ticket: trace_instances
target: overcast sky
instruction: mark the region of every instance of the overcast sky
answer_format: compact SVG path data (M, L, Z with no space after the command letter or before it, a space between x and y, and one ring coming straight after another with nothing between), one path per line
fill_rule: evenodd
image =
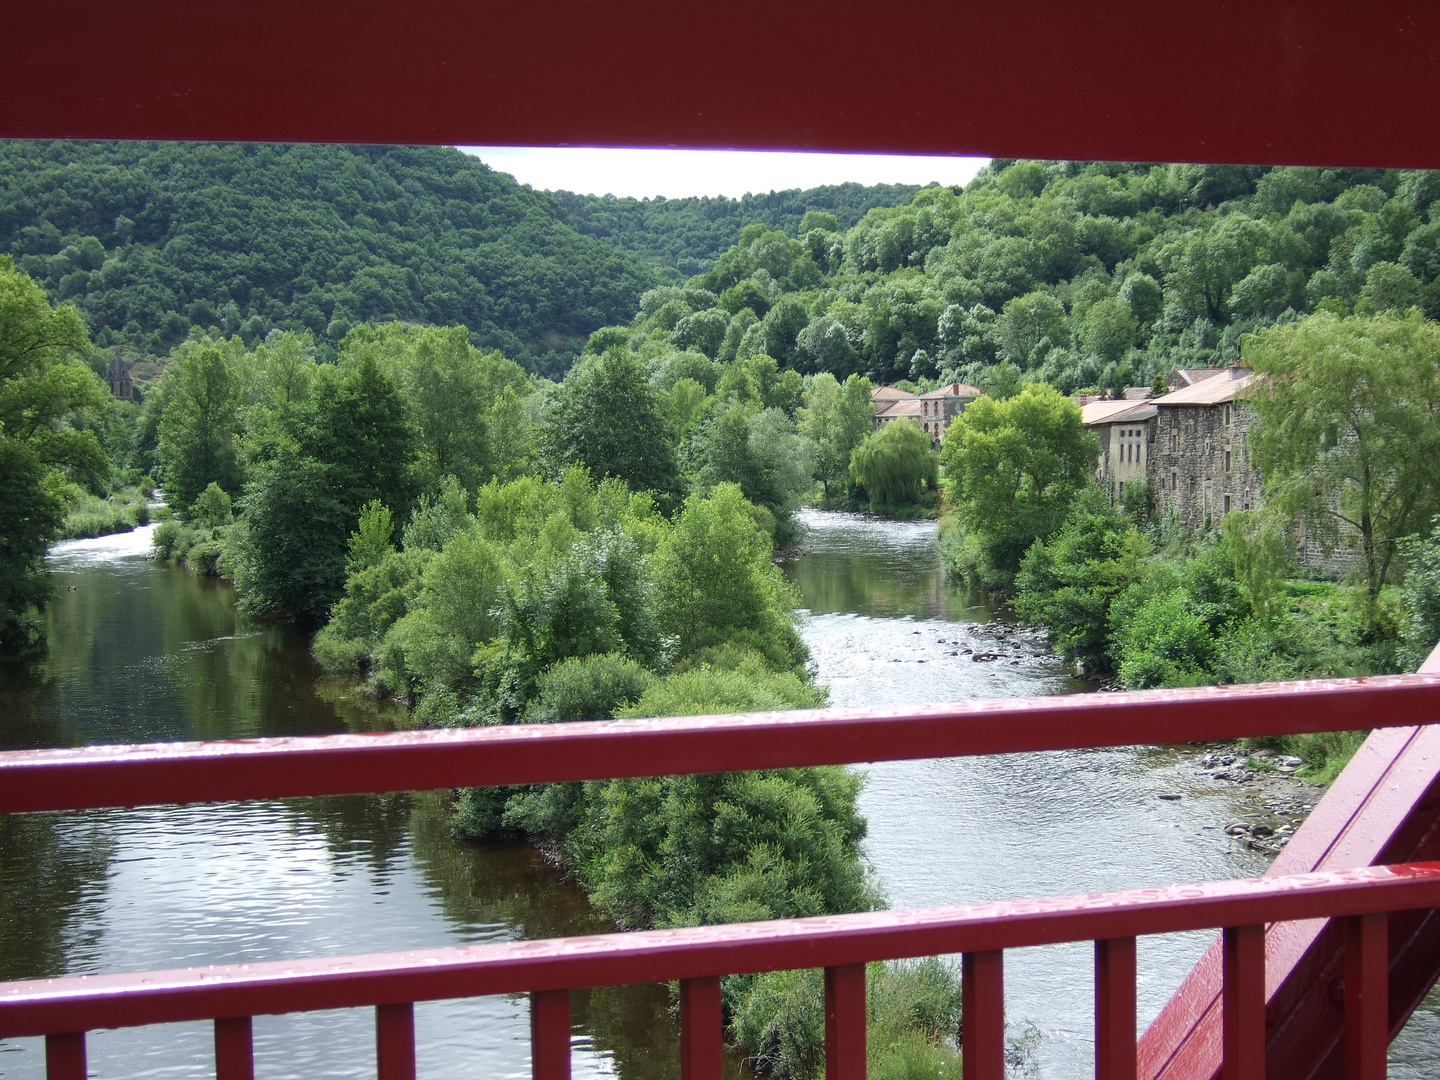
M988 160L983 158L824 154L710 150L655 150L572 148L461 147L499 171L510 173L520 182L542 190L569 190L579 193L638 197L712 195L731 196L855 181L861 183L966 184Z

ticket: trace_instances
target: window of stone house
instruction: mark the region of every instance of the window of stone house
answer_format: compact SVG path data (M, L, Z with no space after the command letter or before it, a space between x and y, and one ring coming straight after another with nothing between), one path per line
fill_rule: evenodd
M1232 423L1231 404L1224 404L1222 410L1222 422L1225 426L1229 426Z
M1179 442L1177 433L1171 433L1170 438L1170 453L1178 453L1178 446Z
M1174 492L1178 492L1178 472L1172 470L1171 477L1171 490Z
M1232 451L1227 448L1224 453L1224 469L1227 474L1232 471Z
M1228 514L1231 512L1231 496L1227 494L1223 496L1223 513Z

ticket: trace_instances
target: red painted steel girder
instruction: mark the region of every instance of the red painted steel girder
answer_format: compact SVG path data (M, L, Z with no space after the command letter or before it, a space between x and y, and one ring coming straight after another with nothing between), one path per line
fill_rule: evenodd
M491 727L477 729L0 752L0 813L534 783L1143 744L1159 744L1418 724L1440 719L1439 674L964 702L859 710L821 710L694 718Z
M664 930L136 973L82 976L0 984L0 1038L193 1020L640 982L697 978L729 973L858 964L876 960L962 952L973 953L1082 940L1101 940L1220 926L1247 926L1277 921L1440 906L1440 862L1023 900Z
M0 136L551 145L736 147L1141 160L1440 167L1440 7L1425 0L1274 2L1011 0L902 0L882 5L851 0L677 4L668 0L532 0L526 4L492 0L231 0L227 2L75 0L65 5L12 4L6 12L7 76L0 88Z
M1390 728L1373 732L1268 871L1271 876L1440 859L1440 726ZM1316 1080L1341 1076L1343 1069L1343 1000L1339 991L1344 969L1342 927L1330 921L1318 920L1272 926L1266 936L1267 1001L1267 1074L1271 1080ZM1221 942L1215 942L1139 1042L1140 1076L1149 1080L1210 1080L1219 1075L1221 1055ZM1390 1037L1397 1034L1440 975L1440 918L1435 911L1391 913L1388 922ZM1440 674L1439 646L1421 668L1420 674Z

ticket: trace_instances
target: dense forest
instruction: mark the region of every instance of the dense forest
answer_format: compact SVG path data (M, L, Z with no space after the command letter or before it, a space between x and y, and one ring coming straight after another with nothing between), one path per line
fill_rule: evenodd
M1440 176L1411 172L994 161L965 190L925 187L899 206L862 208L865 191L844 189L846 214L777 195L744 224L714 202L582 203L536 194L449 150L10 145L32 165L7 171L3 226L19 257L0 256L0 646L14 653L43 647L44 547L87 514L136 520L157 481L172 514L154 533L158 555L232 580L246 609L315 630L314 654L327 669L409 705L416 725L477 725L793 708L822 704L796 624L797 598L774 564L804 503L944 517L942 550L952 570L1006 598L1089 675L1139 688L1387 671L1412 666L1440 634L1440 212ZM856 777L837 768L466 792L457 797L454 831L475 841L525 838L544 847L620 925L657 926L860 910L880 903L861 859ZM1097 447L1070 393L1153 385L1173 368L1247 363L1260 375L1250 444L1267 502L1190 532L1159 512L1141 483L1114 500L1093 482ZM877 1075L956 1075L954 973L937 965L877 969ZM778 1076L810 1077L817 1067L819 987L783 973L726 982L731 1036ZM983 388L936 446L908 420L874 428L871 391L881 381L925 389L955 378ZM1293 528L1346 543L1340 519L1363 523L1363 556L1353 582L1321 581L1294 562ZM114 401L92 370L117 345L164 358L141 403ZM1355 743L1296 747L1329 768ZM646 259L697 266L689 280ZM713 261L721 226L739 231ZM656 221L678 236L645 237Z
M0 247L55 300L75 303L99 347L118 346L125 357L163 357L193 330L256 342L273 330L309 330L324 357L353 325L391 319L467 327L476 346L500 349L530 371L559 376L592 330L630 317L641 292L676 273L665 266L709 264L750 219L793 227L813 202L852 221L871 207L908 199L914 187L853 185L732 200L635 201L537 193L454 148L305 146L7 141L0 144Z
M796 372L865 373L875 381L958 379L982 386L995 379L1043 380L1063 391L1147 384L1173 368L1236 363L1243 334L1319 311L1364 315L1418 307L1430 318L1440 313L1440 222L1430 221L1430 206L1440 194L1440 177L1430 172L996 161L962 191L927 187L902 206L873 209L850 230L825 213L811 213L795 234L752 223L714 265L689 282L690 293L653 293L623 338L640 353L682 347L721 360L762 351Z
M865 186L854 182L802 190L796 189L746 195L738 199L719 196L640 199L630 197L583 195L565 191L547 192L563 207L578 231L609 241L662 267L673 268L686 278L705 271L726 250L735 244L744 225L757 223L790 235L798 235L805 214L812 209L832 213L842 229L852 228L869 209L904 204L921 188L916 185L884 184Z

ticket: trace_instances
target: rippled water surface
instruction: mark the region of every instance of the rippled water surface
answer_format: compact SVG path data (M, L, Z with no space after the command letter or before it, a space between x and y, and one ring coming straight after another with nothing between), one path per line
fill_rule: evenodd
M472 848L449 839L440 796L398 795L0 818L0 979L273 959L605 931L611 927L530 848ZM148 561L149 528L122 536L59 545L49 559L57 586L47 660L25 671L0 670L0 745L10 748L384 729L396 715L319 676L302 638L283 628L253 624L236 612L230 587ZM871 765L861 805L871 824L866 851L894 906L936 904L1250 875L1264 870L1263 857L1238 849L1215 827L1237 816L1235 789L1196 778L1172 749L1131 749ZM785 566L805 600L804 633L836 706L1059 693L1084 689L1033 639L943 580L931 524L882 522L851 515L805 512L804 554ZM1031 1032L1033 1069L1041 1075L1075 1079L1092 1073L1089 946L1014 951L1006 956L1008 1016L1013 1035ZM636 987L575 994L576 1075L650 1080L679 1075L675 1025L664 987ZM486 998L417 1006L418 1071L427 1078L528 1076L528 1014L523 999ZM367 1011L256 1019L257 1074L268 1079L374 1076L373 1026ZM213 1075L209 1025L196 1024L92 1034L91 1072L106 1078L199 1078ZM1141 1022L1154 1014L1210 939L1203 934L1141 940ZM1419 1015L1392 1051L1392 1077L1433 1077L1440 1010ZM43 1048L37 1040L0 1041L0 1078L43 1077Z
M1174 748L1127 748L869 765L861 807L870 824L866 850L893 906L906 907L1118 889L1259 875L1269 866L1266 856L1245 850L1220 830L1242 814L1238 787L1199 777ZM851 706L1054 694L1084 690L1037 641L944 580L931 524L888 522L854 515L805 512L805 554L786 568L807 603L805 636L834 706ZM1006 1014L1011 1036L1031 1045L1030 1064L1040 1075L1078 1079L1093 1074L1093 950L1088 943L1009 951L1006 955ZM1147 1026L1215 936L1208 932L1141 938L1138 947L1140 1028ZM1392 1049L1392 1077L1436 1077L1440 1001L1434 995Z
M445 832L445 808L437 796L397 795L0 818L0 979L147 969L600 932L613 928L536 853L527 847L479 849L455 843ZM0 673L0 742L6 748L323 733L386 728L394 715L320 678L302 638L287 629L250 623L236 612L230 587L148 561L149 528L120 536L58 545L49 559L58 590L50 615L49 656L33 669ZM417 1005L418 1066L421 1077L529 1077L528 1012L523 999L484 998ZM679 1057L664 988L642 987L574 995L577 1075L623 1074L641 1080L668 1075ZM373 1020L366 1010L256 1018L256 1072L266 1078L373 1077ZM91 1072L102 1077L213 1077L209 1024L96 1032L89 1037ZM43 1047L39 1040L0 1041L0 1077L43 1077Z

